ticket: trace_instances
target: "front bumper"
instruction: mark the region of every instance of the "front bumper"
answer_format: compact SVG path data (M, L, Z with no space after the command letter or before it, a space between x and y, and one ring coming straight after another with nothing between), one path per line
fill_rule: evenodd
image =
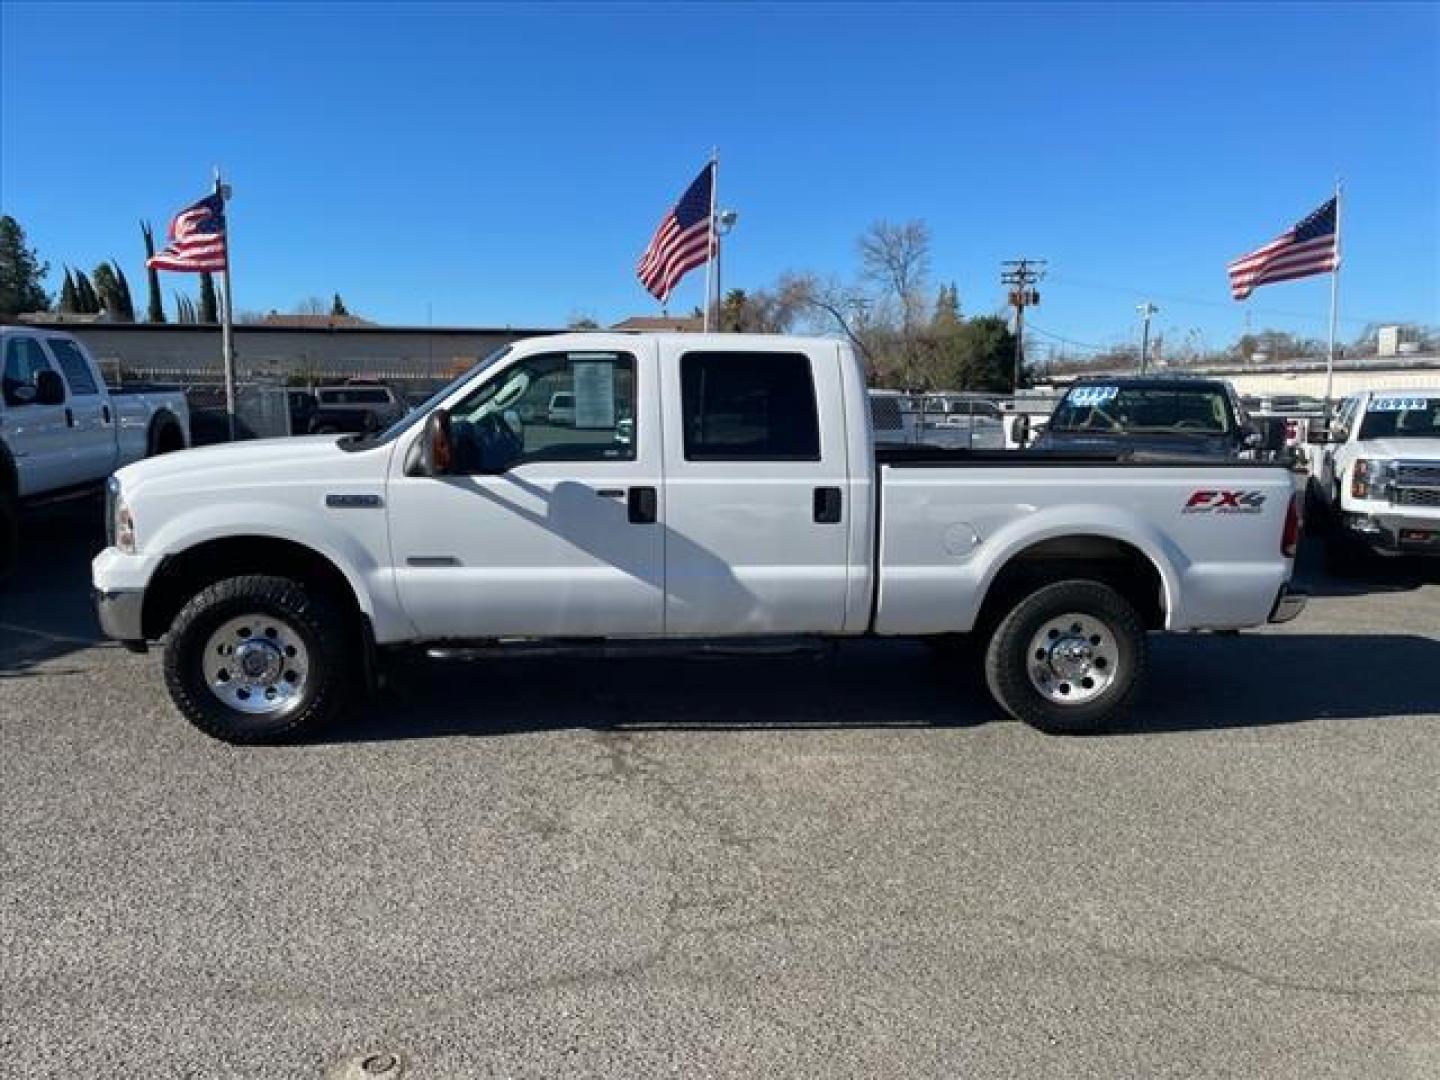
M1347 532L1377 551L1400 554L1440 554L1440 517L1424 517L1400 513L1344 513L1342 521Z
M1268 622L1274 624L1289 622L1299 616L1308 601L1308 595L1292 589L1289 585L1283 585L1280 590L1268 618Z
M147 651L143 630L143 616L144 592L140 590L124 590L108 592L92 588L92 596L101 628L105 635L122 643L125 647L137 652Z

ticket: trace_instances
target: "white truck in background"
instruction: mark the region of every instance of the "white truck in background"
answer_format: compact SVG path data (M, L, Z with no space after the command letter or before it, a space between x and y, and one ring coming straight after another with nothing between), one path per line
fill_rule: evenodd
M435 652L638 645L795 637L912 636L947 643L964 634L983 647L989 691L1006 712L1050 732L1090 732L1115 719L1135 700L1145 668L1148 630L1234 629L1295 618L1305 601L1288 588L1299 524L1288 470L1237 461L1126 461L1117 456L875 445L862 366L848 344L831 339L732 334L581 333L522 340L500 350L385 431L367 435L262 441L199 449L122 468L109 483L109 546L93 561L92 578L102 628L136 651L163 637L165 682L178 709L203 732L238 743L289 737L335 718L387 650L419 646ZM574 392L572 424L522 422L561 387Z
M10 569L18 556L20 508L25 504L96 490L114 470L139 459L186 448L189 442L189 410L183 393L177 390L115 390L107 387L98 367L84 345L71 334L44 328L0 325L0 576Z
M1308 441L1310 454L1309 508L1311 517L1327 534L1333 568L1342 570L1353 564L1356 556L1371 552L1382 555L1440 555L1440 388L1362 391L1342 399L1328 430L1313 427Z

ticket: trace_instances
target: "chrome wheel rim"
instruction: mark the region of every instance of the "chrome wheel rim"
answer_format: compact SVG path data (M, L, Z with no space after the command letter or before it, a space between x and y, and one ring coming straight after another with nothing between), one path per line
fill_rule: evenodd
M297 707L304 696L310 668L307 650L298 632L283 620L270 615L255 613L230 619L212 633L206 643L201 666L206 684L211 693L229 708L252 715L281 715Z
M1077 706L1093 701L1107 690L1119 675L1120 658L1116 634L1104 621L1091 615L1069 613L1048 619L1031 639L1026 666L1032 687L1049 702L1064 706Z

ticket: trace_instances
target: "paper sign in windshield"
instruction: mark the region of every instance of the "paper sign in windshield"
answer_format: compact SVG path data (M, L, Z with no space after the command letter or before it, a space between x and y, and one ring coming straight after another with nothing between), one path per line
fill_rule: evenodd
M1111 400L1118 396L1119 388L1115 386L1105 386L1089 386L1077 388L1069 395L1068 404L1078 407L1093 407Z
M1380 412L1425 411L1428 407L1428 401L1426 397L1420 396L1397 396L1376 398L1372 400L1369 406L1369 411Z
M573 366L573 381L575 401L575 427L580 428L614 428L615 421L614 361L610 360L576 362Z

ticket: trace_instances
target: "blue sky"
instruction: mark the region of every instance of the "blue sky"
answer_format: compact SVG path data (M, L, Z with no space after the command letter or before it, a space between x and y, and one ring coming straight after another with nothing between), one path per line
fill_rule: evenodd
M936 280L955 280L969 314L1000 307L999 260L1024 254L1050 260L1033 324L1092 346L1134 339L1138 301L1155 299L1160 331L1217 346L1244 330L1246 306L1228 300L1224 262L1280 232L1327 198L1337 172L1346 180L1342 337L1369 320L1440 321L1440 5L1128 5L557 5L544 7L392 4L44 5L5 3L0 18L0 200L54 266L120 258L134 284L143 277L137 218L157 223L203 192L215 162L231 177L236 307L286 310L305 297L341 292L353 310L386 323L553 326L582 311L606 322L658 310L633 277L633 266L659 217L718 145L721 201L741 214L725 253L725 285L764 286L786 269L853 275L855 236L873 219L925 218L933 230ZM1252 325L1325 335L1328 277L1259 289L1249 306ZM671 303L680 310L700 302L701 274L691 274ZM165 288L194 288L193 278L166 274Z

